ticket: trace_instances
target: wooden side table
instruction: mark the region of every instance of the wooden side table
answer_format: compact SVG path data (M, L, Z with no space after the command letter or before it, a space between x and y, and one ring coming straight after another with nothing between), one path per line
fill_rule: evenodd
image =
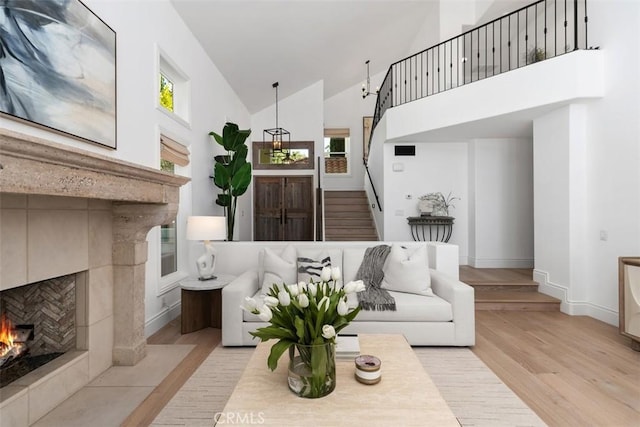
M235 279L235 276L224 274L217 274L216 279L203 281L192 278L186 279L180 282L181 290L181 333L184 334L196 331L206 327L221 328L222 324L222 299L221 292L222 288Z

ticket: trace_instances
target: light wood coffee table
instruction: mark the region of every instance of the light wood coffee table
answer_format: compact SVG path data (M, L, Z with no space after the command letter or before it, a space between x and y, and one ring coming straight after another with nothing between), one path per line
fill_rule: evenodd
M400 335L380 335L360 334L359 339L361 354L370 354L382 359L382 381L375 385L364 385L355 380L353 359L336 359L336 389L324 398L310 399L298 397L289 390L287 383L288 354L284 353L275 372L271 372L267 367L267 358L273 342L259 343L221 415L224 419L220 422L229 421L231 416L237 421L245 419L246 424L318 426L362 425L373 426L459 426L459 423L404 337Z

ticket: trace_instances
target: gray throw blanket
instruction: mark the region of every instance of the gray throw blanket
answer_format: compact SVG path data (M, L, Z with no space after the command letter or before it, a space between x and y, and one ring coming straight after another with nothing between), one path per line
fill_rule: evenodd
M356 280L362 280L366 287L365 291L357 293L359 304L363 310L388 311L396 311L396 304L394 299L385 289L379 288L384 276L383 267L391 248L385 244L373 247L367 248L361 264L356 275Z

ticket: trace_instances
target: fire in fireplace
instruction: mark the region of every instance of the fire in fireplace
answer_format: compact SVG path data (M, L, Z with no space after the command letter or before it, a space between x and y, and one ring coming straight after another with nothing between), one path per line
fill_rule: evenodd
M13 325L4 312L0 317L0 388L5 386L65 353L62 352L55 352L39 355L30 355L29 351L28 342L34 339L34 325Z
M23 329L15 328L10 320L9 320L3 312L0 318L0 368L6 364L28 352L28 348L26 342L29 334Z

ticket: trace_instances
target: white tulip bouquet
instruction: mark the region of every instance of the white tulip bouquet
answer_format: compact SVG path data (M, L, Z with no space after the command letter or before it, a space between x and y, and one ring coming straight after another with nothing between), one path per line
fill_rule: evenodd
M360 310L360 306L348 304L348 295L365 290L365 286L361 280L350 282L343 286L340 281L341 277L339 268L324 267L318 282L312 280L308 283L302 282L290 285L280 284L273 284L264 298L262 304L258 304L254 298L246 298L242 308L259 316L261 320L271 323L266 327L259 328L250 334L264 342L272 338L279 341L272 346L267 362L269 369L275 370L279 359L288 348L292 354L292 346L297 345L302 360L317 379L317 383L308 385L312 389L323 388L325 372L318 372L320 366L326 361L327 355L313 349L327 343L335 344L335 336L354 319ZM300 349L309 346L306 351Z

